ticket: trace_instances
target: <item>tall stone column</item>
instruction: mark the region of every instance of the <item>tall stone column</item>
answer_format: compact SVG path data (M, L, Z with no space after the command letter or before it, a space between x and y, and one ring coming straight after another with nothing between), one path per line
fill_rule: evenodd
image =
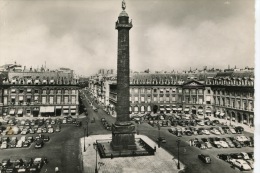
M117 21L115 26L118 31L118 46L117 69L117 101L116 108L117 116L116 123L112 125L112 141L111 145L114 150L131 150L136 148L134 135L135 133L135 126L130 122L129 109L130 104L129 99L130 94L129 91L130 76L129 57L129 31L132 27L132 22L129 22L129 18L127 13L125 11L125 3L123 0L122 6L123 10L120 14Z

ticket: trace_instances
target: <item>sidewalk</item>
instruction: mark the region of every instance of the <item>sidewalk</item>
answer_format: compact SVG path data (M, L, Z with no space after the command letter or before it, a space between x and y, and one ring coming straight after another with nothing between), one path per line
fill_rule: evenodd
M180 170L177 169L177 163L175 158L165 150L162 148L157 148L154 156L127 157L122 157L110 159L108 158L101 159L98 154L98 157L97 155L98 171L100 173L176 173L184 169L184 165L180 162ZM95 169L96 159L96 155L94 147L93 149L93 144L96 140L107 139L112 139L111 133L110 135L97 135L86 137L85 140L86 152L84 152L84 138L80 138L82 156L83 170L84 173L94 173ZM156 146L156 143L147 137L143 135L135 135L136 138L141 138L147 142L151 147Z

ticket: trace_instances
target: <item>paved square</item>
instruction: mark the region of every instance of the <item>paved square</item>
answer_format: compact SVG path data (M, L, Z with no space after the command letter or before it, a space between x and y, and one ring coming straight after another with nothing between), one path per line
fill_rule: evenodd
M176 160L173 160L173 156L165 150L161 148L157 148L154 156L126 157L112 158L114 159L107 158L101 159L98 154L97 162L103 164L98 164L98 172L101 173L171 173L178 172L177 168L177 164ZM96 157L96 152L92 144L97 140L112 139L112 135L94 135L85 138L86 153L84 150L84 138L81 138L80 140L82 154L83 166L84 173L90 173L95 172ZM142 135L135 135L136 138L141 138L152 147L156 146L158 145L146 136ZM182 170L184 167L182 163L179 164Z

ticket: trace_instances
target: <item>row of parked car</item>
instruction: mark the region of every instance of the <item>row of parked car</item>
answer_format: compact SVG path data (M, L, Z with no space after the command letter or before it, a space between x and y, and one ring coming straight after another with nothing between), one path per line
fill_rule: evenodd
M236 128L225 126L218 126L214 127L202 127L198 128L194 127L186 127L180 128L182 127L176 128L169 128L168 131L173 134L179 137L183 136L184 135L190 136L193 135L208 135L212 134L216 135L227 134L242 134L244 130L243 127L234 127Z
M50 136L40 134L35 137L31 136L21 136L19 140L16 136L10 137L6 136L2 137L0 137L0 141L1 149L14 148L20 148L25 147L23 148L29 147L34 141L35 143L35 148L42 148L44 144L44 142L48 142L50 140Z
M40 172L40 171L44 164L47 164L47 158L42 158L38 157L40 158L28 158L20 159L22 158L7 159L3 159L1 163L0 164L0 172L8 173L12 173L16 172L21 173L29 173L27 172L33 173Z
M65 117L62 119L46 119L26 120L20 120L22 121L12 120L8 121L8 125L4 126L1 126L0 131L1 135L16 135L22 133L20 134L25 135L29 133L31 134L38 133L38 134L43 133L49 133L60 132L61 130L61 124L74 124L77 126L81 126L81 122L74 118L70 117Z
M201 138L200 140L197 138L190 140L191 145L192 145L201 149L211 149L212 147L219 148L233 148L250 147L254 147L254 141L253 137L248 137L241 135L242 136L228 137L223 138L217 137Z
M229 163L233 166L236 167L242 171L248 171L254 169L254 152L240 152L242 153L237 153L223 154L219 154L216 156L220 159L225 161Z
M105 129L109 130L110 132L112 130L112 126L104 119L106 118L101 118L101 121Z

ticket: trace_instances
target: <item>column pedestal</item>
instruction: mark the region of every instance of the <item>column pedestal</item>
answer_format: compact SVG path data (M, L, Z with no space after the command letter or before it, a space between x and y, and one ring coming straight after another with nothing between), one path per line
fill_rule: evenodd
M136 150L135 137L135 126L130 122L116 122L116 123L112 125L112 140L111 145L112 149L116 151L121 150L119 151L126 150Z

